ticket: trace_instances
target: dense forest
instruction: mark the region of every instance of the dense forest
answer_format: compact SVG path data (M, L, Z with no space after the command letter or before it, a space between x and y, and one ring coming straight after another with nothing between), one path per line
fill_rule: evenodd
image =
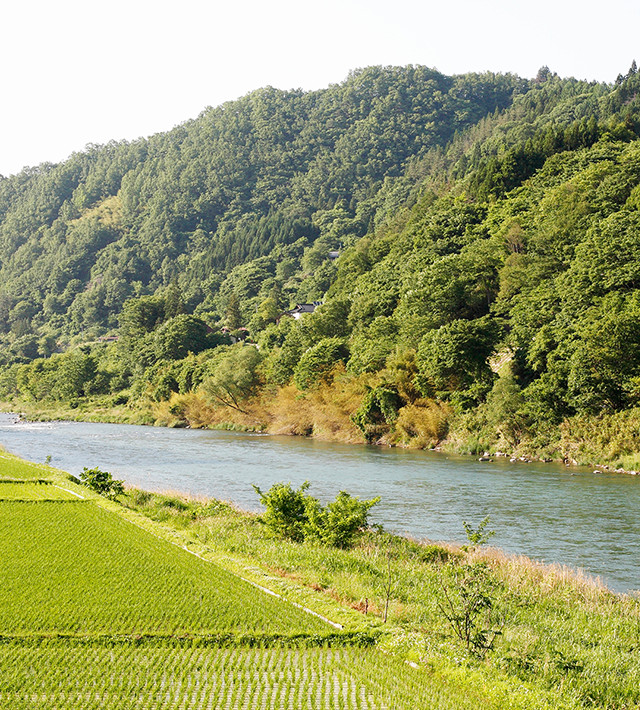
M261 89L148 139L89 147L60 164L44 164L0 180L0 398L81 412L134 412L144 421L184 426L229 425L429 448L443 443L463 451L501 450L635 467L640 414L640 76L635 63L611 85L560 78L544 66L534 80L489 73L448 77L426 67L374 67L353 72L343 83L315 92ZM285 313L297 304L315 304L315 310L296 320Z

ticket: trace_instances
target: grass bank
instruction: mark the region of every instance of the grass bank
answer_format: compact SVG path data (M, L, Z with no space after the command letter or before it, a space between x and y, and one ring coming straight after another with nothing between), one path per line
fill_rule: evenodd
M353 549L339 550L273 538L257 515L246 513L225 502L166 494L155 494L133 489L123 498L123 505L174 531L187 542L202 545L242 566L263 568L273 584L295 582L319 598L326 597L355 612L366 624L383 631L381 646L471 693L480 692L501 707L568 707L629 708L640 706L640 603L636 597L615 595L594 580L558 566L544 566L522 557L513 557L485 547L467 548L421 542L368 530ZM457 613L463 613L464 600L460 590L472 590L473 583L459 575L480 565L486 569L484 592L492 603L476 621L484 629L486 615L499 632L489 650L468 650L452 625L448 596Z

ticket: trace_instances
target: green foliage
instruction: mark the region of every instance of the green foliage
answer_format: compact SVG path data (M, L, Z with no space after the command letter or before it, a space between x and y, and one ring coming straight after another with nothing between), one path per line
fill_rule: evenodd
M281 385L287 384L293 376L294 371L305 349L306 335L298 321L287 317L281 319L277 325L270 326L265 330L261 339L261 348L268 351L265 366L265 370L267 381L272 384Z
M351 416L351 420L362 432L368 442L378 439L389 430L398 417L398 409L401 405L401 400L396 390L390 386L381 385L369 390L365 395L358 410Z
M344 491L340 491L335 500L329 503L322 509L314 509L314 514L309 516L309 529L307 535L308 540L316 538L324 545L340 548L347 548L352 545L357 534L367 527L370 509L380 501L379 497L365 501L361 501Z
M85 485L101 495L113 500L124 493L123 481L113 479L112 475L108 472L103 471L96 467L91 469L84 467L80 475L80 479Z
M362 501L341 490L335 500L323 507L318 500L306 492L310 486L307 480L297 489L292 488L291 484L277 483L264 493L257 485L252 486L267 509L262 517L269 529L277 535L298 542L306 540L315 541L327 546L342 548L347 548L352 545L357 534L367 527L369 511L380 499Z
M388 357L394 350L398 343L398 328L394 319L389 317L380 316L374 319L369 326L358 331L353 337L350 343L350 356L348 364L348 370L357 374L364 372L374 372L383 368Z
M43 165L2 181L0 188L0 262L2 266L0 332L9 338L42 333L44 312L59 336L75 335L92 328L97 334L117 324L117 315L130 298L162 298L166 313L153 313L155 303L147 302L148 313L129 313L125 329L143 326L150 332L161 320L192 311L199 304L227 319L230 294L235 291L239 303L233 308L232 331L254 314L252 298L266 299L258 292L265 278L280 275L280 285L291 300L320 295L332 284L335 268L327 253L367 233L377 207L372 200L383 183L401 177L406 161L445 144L457 133L513 103L513 91L524 83L515 76L489 74L448 77L426 67L405 67L373 67L352 73L344 82L314 93L260 89L228 105L207 109L196 119L150 139L93 146L58 165ZM242 269L221 292L218 287L236 267ZM414 175L407 177L400 194L417 182Z
M460 565L451 562L443 573L441 584L441 599L438 603L440 610L451 626L457 638L462 642L469 653L482 657L493 648L496 637L501 634L505 621L500 612L497 596L502 587L485 562L473 562Z
M164 321L165 311L165 304L161 298L153 296L146 296L127 300L124 304L119 319L120 331L122 339L134 339L152 331Z
M418 349L417 364L421 380L422 393L426 396L435 391L446 395L447 392L461 392L476 401L484 396L492 384L493 376L488 360L494 351L500 335L500 328L497 322L486 317L475 321L456 320L426 334L423 338Z
M154 333L154 349L158 359L178 360L186 357L189 352L196 354L217 344L209 338L206 324L201 320L191 315L185 314L180 314L164 322Z
M297 490L292 488L291 484L276 483L267 492L263 492L257 485L253 486L261 501L266 508L263 519L267 526L277 535L299 542L305 538L305 528L308 521L308 509L313 503L314 499L306 493L311 484L306 480Z
M294 380L297 387L301 390L310 389L330 380L334 369L337 364L347 359L348 351L342 338L334 337L323 339L303 353L294 369Z
M453 561L443 571L440 583L443 596L437 605L451 626L455 634L464 644L467 651L481 657L493 648L494 641L502 631L505 620L499 609L499 593L503 591L503 586L489 568L486 562L479 561L460 563ZM487 516L474 528L464 520L463 525L469 544L464 550L472 550L487 543L496 531L486 530L491 518Z
M202 383L202 389L205 394L214 400L226 406L242 411L242 401L254 394L261 380L261 376L259 368L262 358L258 349L250 345L237 344L221 352L208 366L210 374L205 377Z
M463 525L468 540L472 548L486 544L491 537L495 535L495 531L491 530L485 530L490 521L490 516L486 516L478 525L475 530L470 524L463 520Z
M192 391L208 379L209 397L238 409L263 386L284 386L293 379L302 392L330 383L335 365L345 363L347 379L377 372L412 406L419 395L452 403L456 413L474 407L475 437L522 447L533 437L549 437L566 417L607 415L637 406L639 393L637 291L640 190L640 97L638 69L621 74L615 86L561 78L544 68L532 82L509 75L476 74L448 77L424 67L374 67L353 72L344 82L316 92L260 90L224 107L207 109L198 118L148 140L91 147L59 165L44 165L0 182L0 394L35 401L79 401L119 392L133 405ZM260 345L260 363L241 362L235 377L233 359L215 353L224 326ZM374 399L357 415L360 428L391 425ZM493 351L513 352L510 379L495 378L489 363ZM319 300L324 304L299 323L280 316L295 304ZM388 374L397 351L416 349L415 367ZM96 343L103 334L119 335L118 343Z
M492 430L502 436L508 445L515 449L529 430L530 419L525 410L525 402L522 390L511 373L499 377L488 394L484 410L489 424Z

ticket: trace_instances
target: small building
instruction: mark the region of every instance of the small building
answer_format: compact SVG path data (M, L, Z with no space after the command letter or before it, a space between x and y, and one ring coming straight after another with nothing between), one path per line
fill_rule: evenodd
M292 309L286 312L282 315L287 315L292 317L295 319L299 319L303 315L313 313L318 306L322 305L323 301L315 301L310 304L298 304Z

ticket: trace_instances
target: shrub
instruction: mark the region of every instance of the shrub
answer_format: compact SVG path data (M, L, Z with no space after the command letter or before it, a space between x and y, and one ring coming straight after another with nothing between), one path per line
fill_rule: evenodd
M290 483L276 483L264 494L258 486L252 486L267 509L262 518L269 528L277 535L301 542L305 536L304 528L308 521L308 509L310 502L316 500L305 493L310 485L306 480L298 490L294 490Z
M398 409L401 404L397 391L392 387L381 385L370 390L366 393L358 410L352 415L351 420L362 432L368 442L374 441L389 431L391 425L398 419Z
M323 508L318 503L318 514L310 520L309 537L315 537L324 545L342 548L346 548L351 546L357 533L367 526L368 515L370 510L380 499L379 497L365 501L361 501L344 491L340 491L335 500Z
M84 467L80 475L82 483L98 493L114 501L118 495L124 494L123 481L113 479L112 475L108 472L102 471L98 468L89 469Z
M440 610L447 620L458 638L465 646L468 652L482 658L493 646L496 637L501 634L505 619L500 609L499 594L502 590L502 585L484 562L474 562L461 565L449 563L445 569L449 574L441 577L441 599L437 602Z
M275 534L299 542L306 540L316 541L324 545L345 548L351 546L357 533L367 526L369 510L380 500L379 498L363 501L353 497L345 491L341 491L333 502L324 507L317 499L306 493L310 484L306 480L298 490L293 489L290 483L276 483L264 494L258 486L253 486L266 508L263 519L266 524Z

